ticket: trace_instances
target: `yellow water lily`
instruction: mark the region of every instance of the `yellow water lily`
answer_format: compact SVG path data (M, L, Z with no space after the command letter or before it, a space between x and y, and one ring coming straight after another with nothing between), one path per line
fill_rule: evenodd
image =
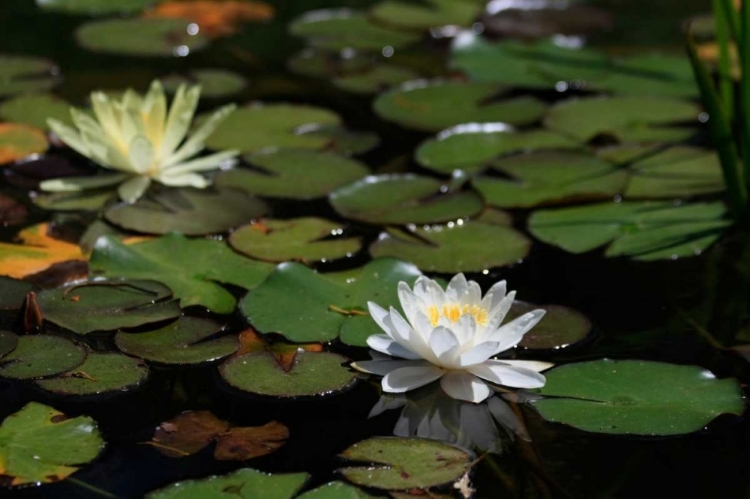
M71 116L77 130L54 119L48 120L48 124L64 143L104 168L114 170L118 174L87 177L73 177L43 181L40 186L42 190L54 192L73 192L119 184L118 193L121 199L133 203L141 197L153 181L169 186L189 186L202 189L210 184L209 180L198 172L213 170L234 161L240 151L230 150L192 159L205 148L204 142L237 106L230 105L220 108L193 133L188 136L200 96L200 87L182 85L178 88L170 109L162 84L157 80L152 83L147 94L142 96L132 90L127 90L121 99L115 99L100 91L90 94L94 117L85 111L71 108Z

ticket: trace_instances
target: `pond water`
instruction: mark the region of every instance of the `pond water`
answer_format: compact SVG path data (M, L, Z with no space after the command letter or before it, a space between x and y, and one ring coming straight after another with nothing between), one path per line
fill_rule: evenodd
M723 185L683 46L682 22L709 9L704 1L603 0L599 2L435 0L440 26L394 2L325 0L211 3L207 13L245 4L222 19L196 18L197 35L146 33L144 26L98 26L104 37L80 26L121 18L107 1L6 0L0 8L0 54L41 57L55 63L54 77L46 67L8 92L14 76L0 66L0 120L46 129L45 116L65 117L68 104L86 108L92 90L146 92L152 80L176 81L201 67L230 72L191 75L205 86L199 116L228 103L264 102L266 113L242 106L207 142L209 149L242 149L243 165L216 174L217 199L191 198L156 184L131 213L105 190L96 201L36 195L39 179L96 173L91 162L59 143L5 160L0 198L0 240L11 243L21 230L49 221L51 241L42 234L26 246L48 244L44 257L26 254L17 246L0 245L0 273L33 283L45 319L42 333L71 341L91 352L125 352L149 368L148 377L101 395L59 395L48 385L7 372L12 351L0 333L0 421L34 402L95 420L106 447L92 457L54 461L58 465L80 465L80 470L60 482L0 488L0 498L138 498L173 483L250 468L274 474L307 472L306 491L341 478L343 450L374 436L417 436L458 445L470 452L472 497L562 498L679 497L748 497L749 433L741 390L750 374L741 346L750 341L747 224L731 225L723 207ZM528 393L493 397L492 405L458 402L430 386L400 398L381 398L379 378L360 375L355 383L341 363L371 358L363 338L379 329L369 322L362 296L397 307L391 274L413 280L419 272L447 281L461 271L487 289L504 278L522 301L548 308L545 328L511 353L517 359L544 360L559 366L595 365L598 371L574 375L570 382L548 370L547 400ZM278 421L290 430L281 448L244 461L215 459L213 446L186 457L169 457L152 440L156 428L185 411L208 411L237 428ZM112 301L82 312L51 289L84 277L91 249L90 275L163 281L182 302L182 314L225 325L223 330L145 345L135 337L169 325L181 311L174 302L120 324L110 317L150 305L157 288L72 288L79 297ZM289 355L291 342L306 345L292 362L291 390L310 379L322 386L309 397L277 397L273 371L230 376L232 360ZM29 302L21 311L16 281L0 281L0 329L19 334L36 323ZM19 474L9 438L33 441L33 423L22 437L0 431L0 486ZM21 361L43 370L59 361L63 347L51 342L31 349ZM428 492L409 486L414 497L461 497L457 475ZM82 435L49 435L52 456L77 448L85 454ZM277 221L317 216L331 222L295 232ZM235 338L251 323L267 342L244 334L241 358L236 343L207 345L216 338ZM291 259L324 273L354 271L324 285L299 264L272 265ZM303 372L301 365L322 349L344 356ZM35 378L82 379L81 362ZM249 496L229 487L222 494L184 497L293 497L267 489ZM176 359L169 352L194 343L212 351ZM172 230L197 238L210 234L211 246L191 246ZM121 2L134 20L152 2ZM75 6L99 4L111 10L95 16L78 13ZM308 291L341 311L315 309L307 300ZM362 489L379 498L389 493L366 479ZM352 11L315 17L306 12L347 7ZM125 245L119 239L144 235L162 238ZM27 97L49 91L62 101L56 103ZM570 397L584 403L567 408L549 403ZM356 273L371 261L382 263L372 275ZM315 250L313 242L327 234L332 247ZM18 266L40 259L47 263L26 273ZM133 304L115 293L141 295ZM437 79L430 83L398 85L417 79ZM346 288L348 277L366 289ZM368 174L389 176L356 183ZM166 207L175 217L152 214ZM674 366L701 366L687 373Z

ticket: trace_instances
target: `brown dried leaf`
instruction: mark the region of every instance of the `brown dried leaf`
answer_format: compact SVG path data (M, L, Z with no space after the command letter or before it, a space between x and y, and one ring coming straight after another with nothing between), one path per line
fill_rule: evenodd
M230 429L230 424L218 418L209 411L190 411L179 415L171 420L161 424L156 430L150 443L158 449L161 453L170 457L183 457L193 455L209 445L216 437Z
M274 421L259 427L249 427L233 428L218 437L214 457L218 460L231 460L242 461L270 454L282 447L289 438L289 431L287 427L279 422Z

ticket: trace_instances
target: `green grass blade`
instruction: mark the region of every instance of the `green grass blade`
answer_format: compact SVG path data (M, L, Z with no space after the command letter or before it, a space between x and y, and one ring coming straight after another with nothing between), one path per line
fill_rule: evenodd
M714 2L714 15L718 15L719 11L717 7L720 9L727 24L728 29L732 37L739 42L740 34L741 30L740 25L740 18L738 12L734 7L731 0L718 0L718 2Z
M719 52L719 62L718 66L719 74L719 91L728 120L732 122L735 109L734 88L734 83L732 79L730 50L731 50L732 39L730 33L729 23L725 9L726 0L713 0L713 6L716 30L716 36Z
M750 1L744 1L740 11L740 34L738 42L738 50L740 61L741 70L740 87L740 107L738 117L738 122L740 134L739 141L739 148L743 160L745 172L745 180L750 179Z

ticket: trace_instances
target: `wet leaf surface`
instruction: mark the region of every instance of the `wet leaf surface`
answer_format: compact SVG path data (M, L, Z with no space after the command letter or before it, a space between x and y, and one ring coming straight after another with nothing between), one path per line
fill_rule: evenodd
M24 93L34 93L48 90L57 84L56 76L59 70L53 62L41 58L4 54L0 54L0 96L9 96Z
M507 323L524 314L536 309L542 309L546 311L545 317L533 328L525 334L518 346L532 350L555 350L568 348L586 339L592 331L591 321L580 312L568 307L557 305L536 305L516 300L503 322Z
M87 350L64 338L46 335L26 335L19 337L16 348L0 360L0 378L24 380L38 378L54 376L80 366L85 360L87 356Z
M45 152L49 146L46 136L44 132L34 127L21 124L8 123L0 124L0 164L11 163L35 154L41 154Z
M223 476L214 476L200 480L191 480L175 483L164 488L150 493L144 499L251 499L261 497L265 499L292 499L304 485L308 478L307 473L267 474L253 469L245 468Z
M46 222L23 229L16 237L20 244L0 243L0 274L16 278L22 278L42 271L57 263L70 260L81 260L85 259L78 246L49 236L50 225Z
M70 104L57 96L42 93L42 94L19 95L3 102L0 106L0 118L6 121L18 124L23 124L43 130L48 130L47 120L50 118L56 119L66 124L72 124L70 116Z
M86 396L119 393L124 393L137 388L145 382L149 374L149 369L137 359L116 353L92 353L88 354L84 363L77 367L54 378L36 381L37 385L48 392L66 396Z
M18 336L12 332L4 330L0 330L0 359L15 349L17 345L18 341ZM0 360L0 364L2 361Z

